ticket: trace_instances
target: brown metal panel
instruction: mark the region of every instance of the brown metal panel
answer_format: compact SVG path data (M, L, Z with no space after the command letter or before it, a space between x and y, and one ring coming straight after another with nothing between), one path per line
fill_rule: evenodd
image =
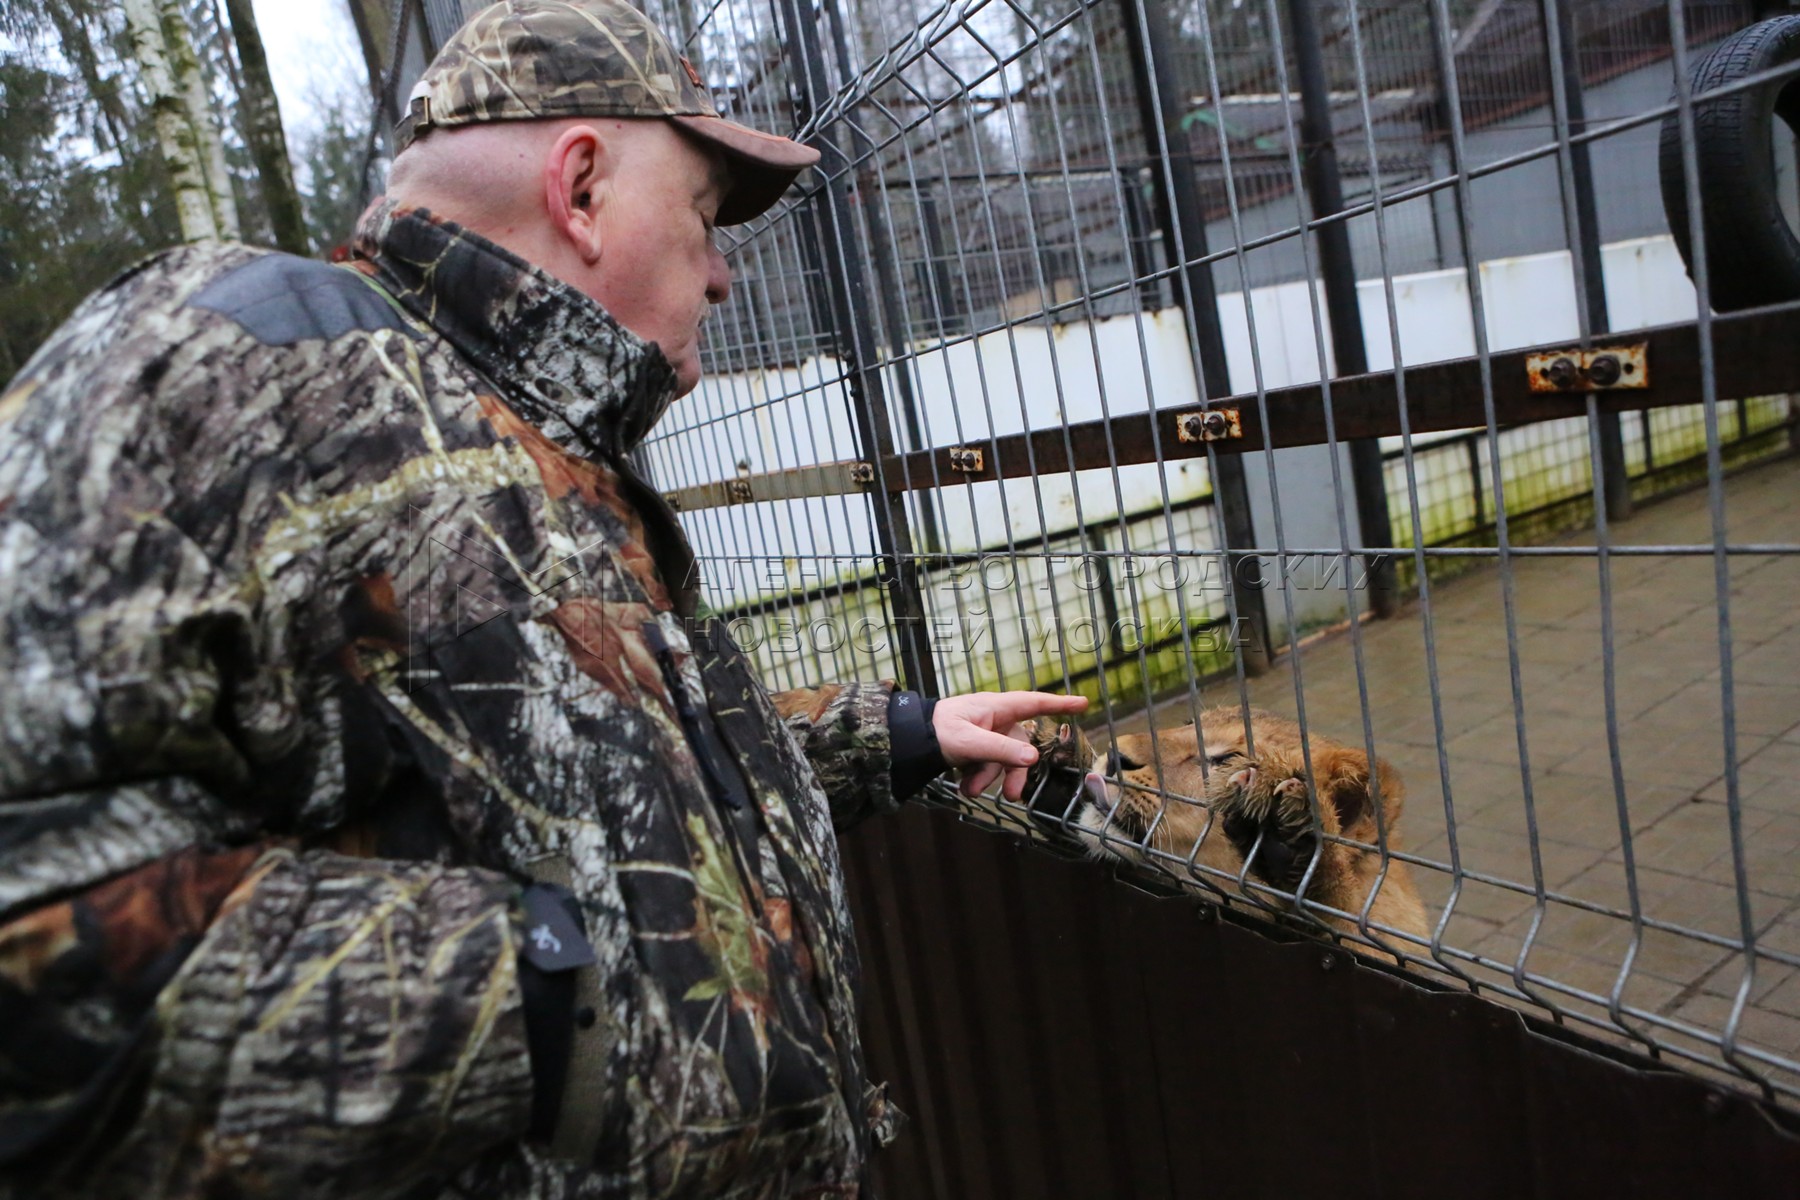
M1120 1195L1145 1196L1179 1196L1168 1150L1170 1115L1163 1104L1159 1050L1154 1032L1164 1016L1151 1004L1137 966L1143 961L1143 928L1113 900L1112 885L1101 871L1088 871L1084 897L1098 919L1103 940L1092 960L1098 965L1107 1014L1102 1043L1105 1069L1099 1081L1101 1098L1122 1118L1130 1163L1129 1188ZM1035 865L1034 882L1041 887L1058 887L1058 876L1068 878L1060 863L1047 861Z
M1167 1163L1174 1197L1194 1196L1204 1189L1216 1195L1252 1195L1260 1185L1259 1156L1269 1141L1270 1127L1260 1128L1253 1100L1230 1089L1227 1082L1241 1078L1249 1065L1242 1060L1243 1038L1230 1024L1233 1013L1218 980L1204 966L1216 958L1217 927L1201 922L1191 906L1150 902L1140 905L1117 898L1117 921L1131 930L1133 962L1152 1018L1146 1029L1155 1066L1156 1099L1163 1113Z
M939 1112L943 1106L924 1061L919 1016L923 1007L911 988L914 975L878 900L893 895L886 883L888 848L880 839L842 839L846 873L860 884L848 892L863 962L865 1051L871 1066L871 1079L888 1083L891 1099L912 1121L901 1140L883 1157L887 1170L911 1182L911 1196L946 1197L960 1194L949 1187L936 1148L944 1144L948 1131Z
M1316 1191L1335 1179L1367 1180L1373 1194L1382 1194L1382 1182L1374 1172L1373 1138L1356 1044L1346 1017L1354 984L1347 956L1331 954L1327 947L1295 947L1285 954L1245 954L1243 930L1219 925L1212 962L1230 962L1233 968L1212 975L1212 987L1219 1000L1221 1024L1237 1044L1236 1076L1217 1089L1222 1102L1244 1104L1242 1147L1249 1159L1254 1195L1297 1195ZM1204 1070L1204 1058L1195 1057L1195 1071Z
M1012 855L1011 885L1032 899L1024 911L1031 941L1031 975L1023 982L1042 1008L1046 1037L1058 1051L1041 1057L1049 1071L1045 1086L1056 1100L1051 1107L1051 1134L1062 1148L1053 1177L1062 1196L1127 1195L1119 1181L1133 1178L1126 1108L1115 1100L1130 1083L1111 1044L1119 1028L1103 987L1103 964L1094 952L1102 935L1093 880L1071 881L1070 887L1029 887L1017 875L1037 870L1037 855ZM1133 1186L1129 1195L1145 1195L1144 1187ZM1094 1087L1094 1079L1110 1079L1101 1087Z
M1398 1197L1793 1196L1800 1176L1800 1137L1780 1110L1409 973L1364 962L1326 943L1213 910L1192 897L1159 898L1115 880L1098 864L1064 862L917 806L846 837L846 863L862 928L875 1000L866 1009L872 1063L918 1119L904 1137L928 1143L921 1153L899 1146L874 1165L882 1195L893 1197Z
M978 1009L982 1036L969 1062L981 1073L974 1081L982 1109L992 1116L990 1152L1003 1169L1000 1178L1011 1183L996 1194L1047 1195L1061 1147L1051 1145L1049 1112L1056 1099L1046 1087L1040 1057L1049 1043L1039 1017L1037 1001L1026 984L1029 973L1020 941L1029 930L1018 911L1017 889L1001 886L1001 873L1010 866L1014 851L1004 839L958 827L956 834L979 838L982 844L968 862L957 862L953 890L964 916L964 960L943 963L944 984L966 989L967 1009Z
M908 1039L919 1049L906 1063L917 1074L896 1076L901 1105L930 1118L919 1133L931 1132L929 1148L935 1175L950 1196L995 1195L988 1115L967 1080L967 1062L983 1031L978 997L953 979L960 956L950 932L962 921L958 908L947 904L947 874L934 845L937 831L917 820L884 823L890 868L877 885L882 893L876 902L890 938L906 950L913 1009L901 1017ZM886 1186L887 1196L923 1195L923 1180L908 1180L905 1186ZM864 842L878 839L864 832Z
M1077 1103L1060 1084L1050 1056L1034 1048L1062 1044L1066 1036L1080 1036L1065 1018L1068 996L1049 989L1042 975L1043 966L1064 956L1064 948L1053 943L1067 935L1043 890L1028 884L1020 872L1034 865L1019 852L1019 843L1005 836L985 837L992 865L978 878L993 889L968 915L975 930L988 923L981 915L992 911L1001 915L991 928L1002 937L991 949L992 963L1007 989L1000 1018L1024 1043L1019 1063L1029 1095L1029 1105L1009 1106L1003 1094L995 1096L994 1104L1027 1122L1029 1136L1013 1143L1012 1153L1022 1156L1033 1179L1040 1171L1046 1188L1053 1192L1070 1187L1072 1159L1090 1163L1100 1156L1086 1135L1092 1126L1084 1125L1068 1111L1085 1107L1091 1096ZM1065 1057L1061 1065L1065 1078L1071 1064Z
M1360 972L1346 1031L1357 1040L1361 1074L1368 1087L1359 1103L1370 1115L1374 1130L1371 1143L1380 1177L1390 1182L1396 1194L1455 1195L1461 1200L1518 1200L1535 1195L1529 1163L1520 1149L1530 1143L1521 1064L1496 1032L1518 1019L1508 1011L1463 994L1364 983ZM1431 1038L1419 1037L1418 1030L1429 1025L1435 1032Z

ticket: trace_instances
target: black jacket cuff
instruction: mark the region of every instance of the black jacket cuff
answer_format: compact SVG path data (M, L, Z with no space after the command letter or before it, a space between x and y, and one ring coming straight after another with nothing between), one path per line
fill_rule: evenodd
M890 697L888 711L891 759L890 776L894 798L899 801L916 795L948 768L938 743L931 719L937 700L923 697L917 692L896 690Z

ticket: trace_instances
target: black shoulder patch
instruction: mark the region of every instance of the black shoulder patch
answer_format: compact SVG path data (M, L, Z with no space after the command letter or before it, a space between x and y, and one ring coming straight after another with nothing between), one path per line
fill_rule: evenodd
M229 271L211 282L191 299L188 305L227 316L264 345L285 346L309 339L332 340L354 330L374 331L384 329L406 331L409 327L381 293L347 269L286 254L267 254Z

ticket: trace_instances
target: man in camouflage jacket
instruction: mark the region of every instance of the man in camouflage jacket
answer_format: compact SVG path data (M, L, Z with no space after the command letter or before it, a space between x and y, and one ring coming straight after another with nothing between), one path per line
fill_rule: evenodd
M926 702L878 683L769 696L719 625L698 617L693 556L671 512L626 457L695 370L562 279L460 225L391 199L364 216L348 269L235 246L185 247L142 263L87 301L0 396L0 1081L0 1191L10 1195L619 1197L853 1194L891 1114L866 1077L857 1034L858 964L832 836L952 764L977 788L1032 761L1015 722L1081 701L1023 694ZM429 70L402 137L462 125L624 115L723 175L707 219L744 220L772 202L812 153L722 121L657 31L618 0L518 0L477 17ZM563 230L601 194L571 175ZM552 153L614 144L577 123Z

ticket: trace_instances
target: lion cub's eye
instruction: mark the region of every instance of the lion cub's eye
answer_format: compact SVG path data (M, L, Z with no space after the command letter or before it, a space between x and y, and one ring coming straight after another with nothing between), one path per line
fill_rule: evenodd
M1109 761L1110 773L1115 775L1142 769L1146 765L1121 753L1116 748L1109 753Z

